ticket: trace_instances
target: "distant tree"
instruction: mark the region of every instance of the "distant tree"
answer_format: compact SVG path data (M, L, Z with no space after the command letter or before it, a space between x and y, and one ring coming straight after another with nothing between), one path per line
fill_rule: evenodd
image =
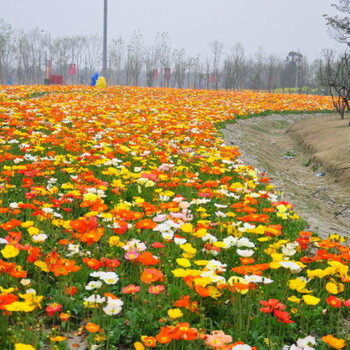
M198 56L196 57L189 57L187 60L187 84L188 88L194 88L194 89L198 88L198 83L199 73L200 67L199 69L200 60Z
M101 38L97 35L91 35L88 39L88 45L85 52L86 52L85 58L87 71L89 79L96 71L100 71L96 67L101 67L102 59L102 47L101 42L102 44Z
M63 76L65 81L66 81L68 74L68 66L70 62L71 53L72 47L72 39L69 37L59 37L61 38L56 38L53 42L52 56L55 63L54 73L58 75L62 75Z
M218 40L215 40L209 43L209 45L213 56L212 57L212 63L211 65L212 69L210 74L209 81L214 87L215 90L217 90L219 85L219 82L221 67L220 68L221 63L221 59L223 51L223 47L224 47L223 43Z
M183 88L185 83L186 73L188 66L184 49L179 50L175 48L172 55L172 59L174 64L173 81L173 85L176 84L178 88Z
M298 63L297 72L298 76L297 80L297 84L296 89L297 87L297 92L300 93L307 92L311 84L312 77L312 73L313 73L309 63L307 59L307 57L303 56L301 60Z
M170 66L171 44L168 33L166 32L159 32L156 37L155 40L156 46L156 50L159 56L160 68L160 78L161 82L160 85L163 86L168 86L171 74Z
M8 81L8 80L12 78L13 70L11 67L11 63L13 60L15 52L14 38L14 31L11 26L12 25L6 24L4 20L0 18L0 83L4 83Z
M249 86L250 88L256 90L260 90L264 89L264 76L266 64L266 60L265 53L262 47L259 47L257 52L255 54L255 60L251 60L250 64L251 68L249 70L249 81L250 79Z
M280 75L282 67L282 65L281 61L277 56L273 55L269 55L266 62L266 79L268 92L273 92L277 87L280 79Z
M127 55L125 64L126 64L125 68L126 74L126 85L130 85L137 86L139 83L139 79L144 59L143 57L144 49L144 44L143 35L139 31L134 33L127 47Z
M210 88L210 83L211 67L211 63L209 58L207 57L205 65L205 69L204 78L205 89L209 90Z
M247 68L247 61L245 57L245 53L243 45L240 43L236 43L231 49L224 62L223 72L224 76L224 85L225 89L244 89L244 78L246 74Z
M77 69L75 74L71 77L72 82L75 83L79 82L80 83L86 82L86 80L84 74L84 61L85 57L86 49L88 45L88 36L82 36L78 35L73 37L72 36L71 45L71 52L70 63L75 64L76 64Z
M284 69L282 77L283 83L282 81L283 87L283 88L288 87L289 89L293 88L297 93L299 91L300 81L300 65L303 59L303 55L299 52L294 51L290 51L287 56L285 62Z
M342 119L344 119L345 112L346 110L350 111L350 56L348 52L343 53L339 58L335 57L334 51L329 50L324 52L324 60L321 64L321 80L324 86L326 86L332 98L333 104ZM349 124L350 127L350 121Z
M326 14L324 16L326 23L329 27L331 36L337 41L341 43L346 43L344 44L350 45L350 0L339 0L338 4L332 4L332 6L338 10L342 15L330 16Z
M304 87L311 87L323 93L321 86L319 63L309 65L306 59L299 53L294 51L290 52L284 64L281 58L265 55L261 50L251 58L246 58L243 45L239 43L232 47L228 53L223 54L223 45L217 40L209 43L210 52L204 59L200 57L188 57L184 50L172 49L168 33L164 32L158 33L152 46L145 48L142 34L138 31L127 44L121 37L112 40L109 48L108 67L109 85L116 84L185 87L200 89L218 88L222 86L227 89L264 89L272 92L278 88L295 88L298 92ZM67 83L89 83L92 75L100 70L102 57L102 41L100 36L51 37L51 34L43 30L35 29L29 32L14 29L0 18L0 84L15 82L21 84L30 84L43 83L49 70L49 62L52 62L52 74L64 75ZM77 73L73 75L70 64L77 64Z
M125 44L122 38L118 37L117 39L113 39L110 46L109 50L110 62L110 67L114 74L109 74L109 75L112 79L112 83L119 85L121 84L121 73L123 61L125 53Z
M150 87L154 86L155 82L155 81L159 79L159 49L156 45L152 45L145 50L144 60L146 73L146 84L149 88Z
M22 30L18 32L16 39L17 44L16 55L16 60L17 64L16 71L18 83L21 84L30 83L30 60L29 56L30 50L30 43L27 34Z

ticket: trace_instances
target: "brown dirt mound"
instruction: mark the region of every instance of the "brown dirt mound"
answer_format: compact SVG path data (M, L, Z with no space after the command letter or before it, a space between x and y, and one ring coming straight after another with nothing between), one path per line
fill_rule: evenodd
M350 184L350 129L348 120L333 119L335 117L325 116L322 118L312 118L296 123L289 128L287 132L296 142L302 146L306 153L310 154L312 163L322 165L326 172L330 173L333 177L335 181L346 184Z
M238 146L242 153L241 158L245 164L253 166L268 175L278 191L282 192L282 198L295 205L295 210L302 218L308 222L308 229L319 234L324 237L335 233L350 237L350 183L349 178L350 172L347 168L350 164L350 128L347 120L341 122L338 115L322 114L313 115L303 114L299 115L273 115L240 120L233 124L227 124L226 129L222 130L225 140L229 144Z

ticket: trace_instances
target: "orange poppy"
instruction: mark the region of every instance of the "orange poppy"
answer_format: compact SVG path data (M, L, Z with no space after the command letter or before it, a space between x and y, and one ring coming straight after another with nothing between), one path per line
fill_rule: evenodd
M85 326L85 328L87 331L91 333L95 333L99 331L100 330L100 326L92 322L88 322Z
M138 256L137 261L145 265L151 266L149 265L155 265L159 263L160 261L160 259L153 256L152 253L148 252L143 252L142 254Z
M158 225L150 219L147 218L147 219L142 220L137 222L135 226L136 228L143 229L153 229Z
M95 230L89 231L82 234L76 237L80 240L80 241L86 243L87 245L91 245L99 241L104 234L104 229L105 228L101 227Z
M142 273L141 274L140 279L143 283L150 284L153 282L160 281L164 281L165 278L163 274L160 270L152 268L148 268L150 269L144 269Z
M22 224L22 221L14 219L11 219L11 220L0 225L0 229L1 228L6 231L12 230L13 228Z
M336 349L341 349L345 347L346 345L346 343L344 339L337 338L329 334L330 335L323 336L321 339L327 344Z
M157 341L155 337L145 336L141 336L141 339L145 346L150 347L156 347L156 345Z

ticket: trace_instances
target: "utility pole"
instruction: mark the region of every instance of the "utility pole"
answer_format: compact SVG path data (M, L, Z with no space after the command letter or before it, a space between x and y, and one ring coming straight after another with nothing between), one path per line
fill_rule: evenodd
M108 12L107 7L107 1L109 0L104 0L104 12L103 31L103 61L102 76L104 76L107 80L107 16Z

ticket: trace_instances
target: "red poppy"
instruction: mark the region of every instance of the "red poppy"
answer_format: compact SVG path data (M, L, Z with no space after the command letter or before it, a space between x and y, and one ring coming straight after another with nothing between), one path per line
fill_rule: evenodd
M5 306L14 302L18 300L18 297L16 295L12 294L1 294L0 297L0 310L6 310Z
M32 178L23 178L22 182L22 184L23 182L22 187L26 188L32 186L34 182Z
M261 300L259 303L265 307L260 308L260 312L261 311L265 313L270 313L274 315L280 323L294 323L294 321L290 319L290 315L287 311L283 311L286 307L286 306L276 299L270 299L267 301Z
M52 316L56 313L59 312L61 312L63 308L61 304L57 303L50 303L46 308L46 312L48 316Z
M89 267L94 270L98 270L100 268L104 265L103 262L100 261L94 258L90 258L84 257L83 260L84 263Z
M41 253L41 249L38 247L31 247L33 248L29 249L29 254L27 258L27 261L33 263L38 260L40 259Z
M348 299L344 301L343 304L344 306L349 307L350 307L350 299Z
M77 287L73 286L72 287L66 286L65 285L64 292L65 294L69 296L72 296L76 294L77 292Z
M158 249L166 247L163 245L165 244L163 244L160 242L154 242L151 246L155 248L159 248Z
M126 221L122 220L116 220L113 227L113 231L114 233L122 235L123 234L128 230L128 223Z
M102 263L103 261L104 266L106 266L112 269L115 268L116 268L120 265L120 261L117 259L102 258L101 261Z
M340 308L342 305L342 301L338 298L333 295L332 295L326 298L326 300L327 304L331 306L336 308Z

